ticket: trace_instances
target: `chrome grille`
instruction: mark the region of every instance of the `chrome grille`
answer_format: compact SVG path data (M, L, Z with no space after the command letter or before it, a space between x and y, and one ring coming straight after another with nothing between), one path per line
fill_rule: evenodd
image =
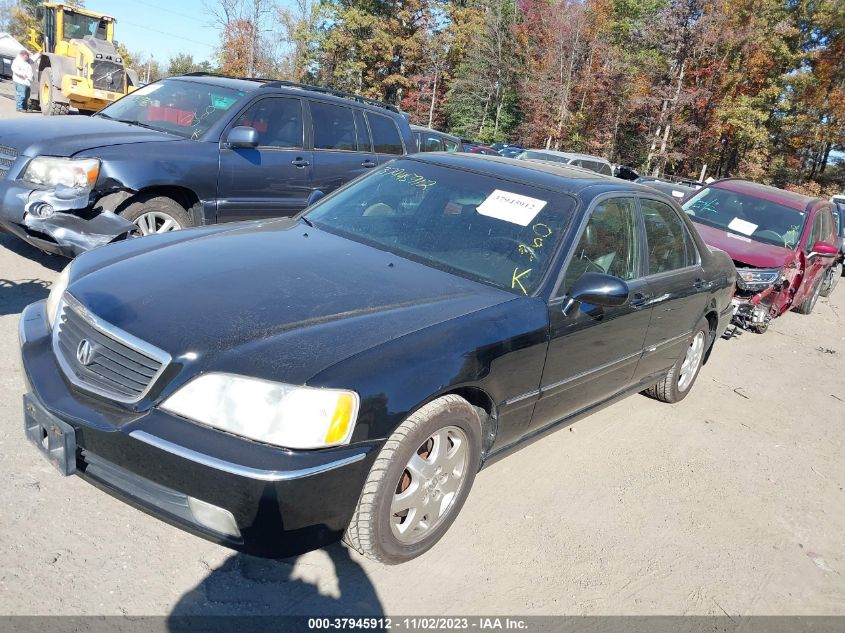
M8 171L18 156L18 150L12 147L4 145L0 145L0 179L5 178Z
M59 309L59 313L54 324L53 345L56 356L63 371L70 381L82 389L122 402L133 403L143 398L164 370L171 359L168 354L103 321L90 313L73 297L66 294Z

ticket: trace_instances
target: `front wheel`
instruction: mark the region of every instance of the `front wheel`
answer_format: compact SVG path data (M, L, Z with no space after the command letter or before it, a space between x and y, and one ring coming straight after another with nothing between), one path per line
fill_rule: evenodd
M820 294L823 297L828 297L836 286L842 273L842 269L843 267L841 263L837 263L829 268L825 274L825 275Z
M141 234L146 235L169 232L186 228L192 227L194 223L188 211L173 199L162 196L152 196L138 199L127 206L119 215L133 222L137 225Z
M709 344L712 339L710 327L706 319L702 319L695 330L688 346L683 354L660 382L644 391L645 394L662 402L673 403L679 402L687 396L699 373Z
M811 314L821 293L824 282L824 277L816 285L812 292L797 306L792 310L800 314L808 315Z
M427 404L407 418L386 441L368 476L352 519L343 539L351 547L367 557L388 564L398 564L419 556L432 547L446 532L456 517L468 495L480 464L481 428L478 413L466 400L456 395L445 395Z

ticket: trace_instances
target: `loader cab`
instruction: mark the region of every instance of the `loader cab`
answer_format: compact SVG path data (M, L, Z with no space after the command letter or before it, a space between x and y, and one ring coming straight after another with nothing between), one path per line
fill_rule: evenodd
M82 10L68 5L52 3L47 3L38 7L36 11L36 17L41 26L40 41L33 48L42 52L64 54L68 54L70 40L76 39L80 40L87 37L106 42L113 42L114 21L111 17Z

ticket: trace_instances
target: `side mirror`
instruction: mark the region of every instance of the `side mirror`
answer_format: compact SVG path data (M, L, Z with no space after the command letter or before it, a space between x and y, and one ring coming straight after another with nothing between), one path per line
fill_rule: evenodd
M630 293L629 287L625 281L618 277L603 273L589 272L583 274L569 293L569 300L563 310L565 315L575 302L604 307L614 307L624 305L628 300Z
M325 196L325 193L319 190L314 190L308 197L306 207L307 208L311 206Z
M238 126L231 129L228 134L226 141L229 146L233 148L254 148L258 146L258 133L254 128L245 126Z
M818 256L827 258L831 258L838 255L839 249L835 246L824 241L818 241L813 244L809 257Z

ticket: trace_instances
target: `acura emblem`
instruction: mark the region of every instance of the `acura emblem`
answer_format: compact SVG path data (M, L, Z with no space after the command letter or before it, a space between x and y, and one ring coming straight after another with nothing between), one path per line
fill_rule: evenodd
M77 347L76 356L79 363L85 366L87 366L91 364L94 358L94 346L88 339L82 339Z

